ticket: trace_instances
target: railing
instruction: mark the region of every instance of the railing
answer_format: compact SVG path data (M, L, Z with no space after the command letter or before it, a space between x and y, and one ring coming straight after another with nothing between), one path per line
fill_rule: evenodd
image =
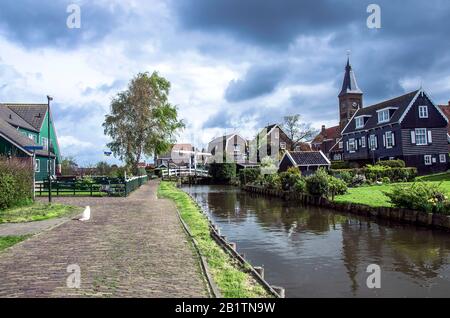
M148 176L141 176L128 179L119 178L97 177L92 178L93 182L87 182L76 178L60 180L53 180L51 184L52 186L52 196L110 196L125 197L148 181ZM35 183L35 196L48 196L49 189L49 185L48 181Z
M172 177L185 177L189 176L204 177L208 177L210 173L206 170L200 169L179 168L177 168L177 169L173 169L167 170L168 169L161 170L161 173L163 178Z

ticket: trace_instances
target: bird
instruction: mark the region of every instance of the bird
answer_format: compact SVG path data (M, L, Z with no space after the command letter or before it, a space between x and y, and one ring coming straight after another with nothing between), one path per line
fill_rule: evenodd
M78 220L83 222L88 221L90 220L91 216L91 210L89 206L87 206L84 211L82 215Z

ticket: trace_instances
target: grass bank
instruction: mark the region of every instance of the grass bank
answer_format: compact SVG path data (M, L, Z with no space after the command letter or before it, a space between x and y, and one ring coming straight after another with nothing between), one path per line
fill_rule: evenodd
M198 244L200 252L206 259L213 278L224 298L243 298L266 297L270 296L261 285L258 284L252 276L241 269L239 264L226 253L211 237L208 222L206 218L187 194L176 188L173 183L166 182L162 182L159 187L158 192L159 197L167 198L174 201L180 213L182 218L189 228L194 238Z
M82 209L78 207L64 205L58 204L54 204L50 205L37 202L27 206L18 207L5 210L0 210L0 223L17 223L38 221L61 217L68 216L73 216L77 214L82 212Z
M362 204L374 207L390 207L392 206L388 197L383 193L392 191L394 186L411 186L412 183L401 183L397 184L390 184L367 186L356 188L349 188L347 194L338 196L335 199L336 202ZM427 182L434 183L440 186L441 189L450 196L450 173L444 173L421 177L417 178L417 182Z
M1 251L12 246L25 240L31 236L29 235L25 235L27 236L12 236L0 237L0 251Z

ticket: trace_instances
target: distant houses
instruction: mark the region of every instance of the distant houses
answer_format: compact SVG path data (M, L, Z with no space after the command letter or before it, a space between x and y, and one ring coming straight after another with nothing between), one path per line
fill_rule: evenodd
M34 153L35 157L34 165L35 167L35 177L37 181L41 181L47 178L48 174L48 168L50 168L51 175L56 175L60 173L61 155L56 132L51 114L49 114L47 104L0 104L0 156L19 158L26 160L32 160ZM50 148L52 163L48 165L48 149ZM50 116L50 137L48 134L48 116ZM43 146L43 150L32 150L39 146Z
M191 145L193 144L186 143L182 144L174 144L169 151L157 156L156 162L156 166L160 168L167 168L169 164L172 168L180 167L188 167L193 164L192 158L192 154L188 153L193 151L196 149Z
M449 153L450 151L450 102L449 100L448 105L441 105L439 106L444 115L447 117L449 123L447 126L447 134Z

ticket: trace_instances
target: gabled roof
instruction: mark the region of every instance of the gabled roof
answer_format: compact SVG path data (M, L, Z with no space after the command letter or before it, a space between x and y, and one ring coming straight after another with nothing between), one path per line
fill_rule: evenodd
M450 122L450 104L448 105L439 105L439 107L444 115L446 116L449 121L449 124ZM448 134L450 134L450 124L447 126Z
M349 58L347 61L347 65L346 65L344 78L342 88L340 93L339 96L342 96L346 94L363 94L363 93L358 86L355 75L350 64Z
M19 148L26 154L31 155L32 153L24 148L31 146L38 146L34 141L26 137L16 129L7 122L0 118L0 137L2 137L12 144ZM37 150L35 154L44 156L48 155L48 152L44 150Z
M313 144L317 143L321 143L325 140L335 140L340 137L340 135L339 126L335 126L325 129L325 132L321 131L313 140L312 142Z
M388 124L396 123L401 121L403 115L409 107L419 94L420 90L417 90L401 96L390 99L377 104L359 109L352 118L344 129L342 134L345 134L358 131L362 131L371 129ZM390 108L388 107L393 107L397 108L394 112L390 119L388 123L378 123L378 117L377 112L383 109ZM367 121L363 128L356 129L355 118L359 117L362 116L370 116Z
M0 104L0 107L3 106L7 107L18 115L24 120L28 123L36 129L34 130L40 131L47 112L48 104Z
M0 105L0 118L12 125L16 127L18 127L26 129L30 131L37 132L39 132L36 128L32 126L16 113L6 106Z
M327 166L331 165L331 163L325 155L320 151L298 152L293 152L287 151L285 154L295 166Z
M171 159L172 157L172 152L181 151L191 151L193 150L193 146L190 144L173 144L171 150L167 152L157 156L159 160L160 159Z

